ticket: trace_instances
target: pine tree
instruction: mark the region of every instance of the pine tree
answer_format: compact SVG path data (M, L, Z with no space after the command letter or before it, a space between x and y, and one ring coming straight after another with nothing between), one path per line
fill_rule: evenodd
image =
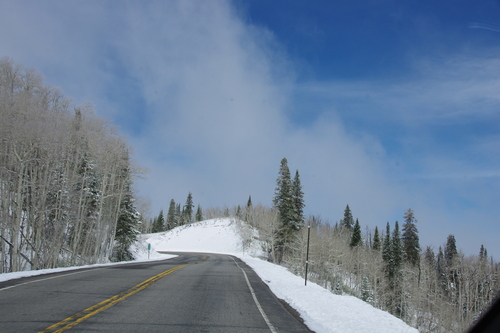
M452 267L454 263L454 259L455 259L458 253L457 251L455 238L454 235L450 234L447 239L447 242L445 247L444 254L446 262L447 267Z
M373 246L373 250L379 251L381 246L381 242L379 233L378 228L376 225L374 233Z
M350 230L352 230L354 225L354 221L349 205L347 205L344 211L344 217L341 221L341 226L342 226Z
M165 223L164 219L163 210L161 210L158 216L154 219L152 231L154 233L161 232L165 230Z
M203 220L203 216L201 207L199 204L197 209L196 216L196 221L198 221L198 222Z
M189 223L192 222L193 214L193 209L194 207L193 200L191 192L190 191L186 200L186 204L184 205L183 214L182 212L183 218L185 223Z
M277 180L277 186L275 192L275 196L273 201L274 207L278 210L280 223L284 233L288 234L291 229L291 223L294 209L294 205L292 188L292 184L289 171L287 159L283 158L281 162L279 173Z
M134 255L130 252L130 247L137 239L137 235L138 233L137 228L140 221L140 215L133 204L134 200L130 186L130 182L128 179L125 186L125 192L120 203L120 210L117 222L115 234L115 259L121 261L134 260ZM128 172L127 168L126 172Z
M398 283L403 257L402 258L403 252L402 248L398 222L397 220L391 237L389 223L387 223L385 239L384 240L382 256L385 264L384 269L387 278L389 283L389 289L394 290Z
M174 199L171 199L169 206L169 209L167 215L166 225L166 229L169 230L174 228L177 226L176 211L176 205Z
M247 204L245 212L245 221L250 223L250 224L252 223L251 219L252 205L253 207L251 197L250 195L247 202Z
M175 211L176 225L179 226L180 226L184 224L184 222L182 218L182 214L181 205L182 204L178 203L177 202Z
M275 196L273 202L274 206L278 209L280 221L283 227L287 229L291 229L290 224L293 218L294 205L292 185L287 159L283 158L281 162L279 173L277 180L277 186L275 192Z
M392 253L394 269L399 270L402 264L403 258L403 249L401 241L401 237L399 229L399 225L398 221L395 221L395 226L392 237Z
M405 221L403 225L403 232L402 236L404 255L405 260L413 266L417 266L420 261L420 249L418 231L416 225L417 220L414 216L413 210L409 208L405 212L404 217Z
M352 248L356 247L362 244L361 230L360 225L358 219L356 219L356 223L355 223L351 237L350 246Z
M480 260L486 260L488 257L487 251L483 244L482 244L480 248L480 251L479 256Z
M439 284L442 288L443 290L447 291L447 281L446 266L446 262L444 253L442 247L440 246L438 250L437 260L436 263L436 267L438 278Z
M382 255L384 262L388 265L391 259L391 251L392 253L391 245L390 230L390 226L389 222L387 222L386 229L383 246L382 253Z
M273 200L274 207L277 208L280 227L277 235L277 239L275 243L275 259L278 263L281 261L286 244L289 243L294 232L301 228L295 222L294 216L296 211L293 192L293 185L290 176L287 159L282 158L280 168L277 180L277 186L275 190L275 196Z
M300 179L299 171L297 169L292 185L293 207L293 212L292 219L291 223L294 230L299 230L303 227L304 221L304 217L303 210L305 206L304 201L304 194L302 190L302 187Z

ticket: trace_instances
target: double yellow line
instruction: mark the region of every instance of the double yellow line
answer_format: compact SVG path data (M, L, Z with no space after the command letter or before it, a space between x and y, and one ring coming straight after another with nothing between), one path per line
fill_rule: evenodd
M190 264L177 266L152 277L133 287L123 292L105 300L86 309L53 325L48 327L38 333L46 333L50 332L54 333L58 332L62 332L73 327L95 315L98 313L107 309L119 302L140 291L146 288L165 276L189 265Z

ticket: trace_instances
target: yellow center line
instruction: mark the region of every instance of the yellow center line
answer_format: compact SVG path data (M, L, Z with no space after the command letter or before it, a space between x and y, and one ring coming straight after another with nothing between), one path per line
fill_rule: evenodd
M58 332L62 332L73 327L95 315L98 313L107 309L119 302L144 289L157 281L167 275L191 264L188 264L175 267L150 278L127 290L92 306L49 327L38 333ZM205 257L202 261L206 259Z

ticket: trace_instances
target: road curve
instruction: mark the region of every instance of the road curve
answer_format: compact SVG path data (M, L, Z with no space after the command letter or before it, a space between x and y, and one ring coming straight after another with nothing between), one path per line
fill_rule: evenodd
M220 254L178 253L178 257L167 260L144 263L132 263L121 265L78 270L0 282L0 332L216 332L309 332L308 328L290 314L251 268L235 257Z

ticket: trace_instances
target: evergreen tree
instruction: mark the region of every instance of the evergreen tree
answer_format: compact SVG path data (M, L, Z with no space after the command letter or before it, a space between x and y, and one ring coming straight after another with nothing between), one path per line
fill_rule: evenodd
M392 237L392 253L394 269L399 270L402 264L403 258L403 249L401 241L401 237L399 229L399 225L398 221L395 221L395 226Z
M398 222L397 220L391 237L389 223L387 223L386 232L383 248L382 256L385 264L384 269L387 278L389 283L389 289L394 290L399 282L398 283L403 257L402 258L403 252L402 248Z
M126 181L125 192L120 203L120 209L115 232L115 258L119 261L124 261L133 260L134 257L130 250L130 246L137 240L137 235L138 233L137 228L140 221L140 215L133 204L134 200L132 194L130 186L130 181Z
M381 242L379 233L378 228L376 225L374 233L373 246L373 250L379 251L381 247Z
M198 222L203 220L203 216L201 207L199 204L197 209L196 216L196 221L198 221Z
M362 244L361 230L360 225L358 219L356 219L356 223L355 223L351 237L350 246L352 248L356 247Z
M291 223L294 230L299 230L303 227L304 221L304 217L303 210L305 206L304 201L304 194L302 190L302 187L300 179L299 171L297 169L292 185L293 207L294 209Z
M447 267L452 267L455 259L458 253L457 251L455 238L454 235L450 234L447 239L447 242L445 247L444 254L446 262Z
M171 199L169 206L169 209L167 215L166 225L166 229L169 230L174 228L177 226L176 211L176 205L174 199Z
M191 192L190 191L186 200L186 203L183 210L183 216L185 223L189 223L192 222L193 214L193 209L194 207L193 200Z
M279 214L279 218L282 226L287 229L291 229L290 225L293 218L294 206L292 183L288 166L287 158L282 158L279 173L277 180L277 186L275 192L275 196L273 202L274 206L278 209Z
M483 244L482 244L480 248L479 258L482 260L486 260L488 256L487 251Z
M344 217L341 221L341 226L342 226L350 230L352 230L354 225L354 221L349 205L347 205L344 211Z
M280 226L275 244L275 261L280 262L284 251L285 246L290 240L294 232L300 229L301 225L298 223L297 210L295 206L294 195L293 191L294 187L290 175L287 159L282 158L280 168L277 180L277 186L275 190L275 196L273 200L274 207L277 209ZM300 181L296 184L296 188L300 188Z
M420 259L420 249L418 231L416 225L417 220L414 216L413 210L409 208L405 212L404 217L405 221L402 229L403 231L402 236L404 255L405 260L413 266L418 266Z
M161 232L165 230L165 223L163 214L163 210L161 210L158 216L154 219L152 231L154 233Z
M402 318L406 311L405 306L402 301L403 296L402 283L402 273L403 251L398 221L396 221L391 240L391 257L390 264L388 268L389 272L388 276L389 278L389 286L393 293L390 307L389 308L391 313L400 318Z
M281 227L283 235L282 236L282 240L284 241L289 233L291 229L290 224L291 224L294 207L294 204L292 190L292 184L289 170L287 160L286 158L282 158L279 173L277 180L277 186L275 192L275 196L273 201L274 207L278 210Z
M441 286L443 290L447 291L447 281L446 266L446 262L443 250L441 246L440 246L438 250L437 260L436 265L437 272L439 285Z
M184 223L183 219L182 218L181 204L179 202L177 205L176 203L175 215L176 221L176 225L179 226L183 225Z
M250 218L251 220L252 203L251 196L249 196L247 203L246 209L245 212L245 221L251 223Z
M386 229L383 246L382 253L382 257L387 266L390 262L392 249L391 248L390 229L390 225L389 222L387 222Z

